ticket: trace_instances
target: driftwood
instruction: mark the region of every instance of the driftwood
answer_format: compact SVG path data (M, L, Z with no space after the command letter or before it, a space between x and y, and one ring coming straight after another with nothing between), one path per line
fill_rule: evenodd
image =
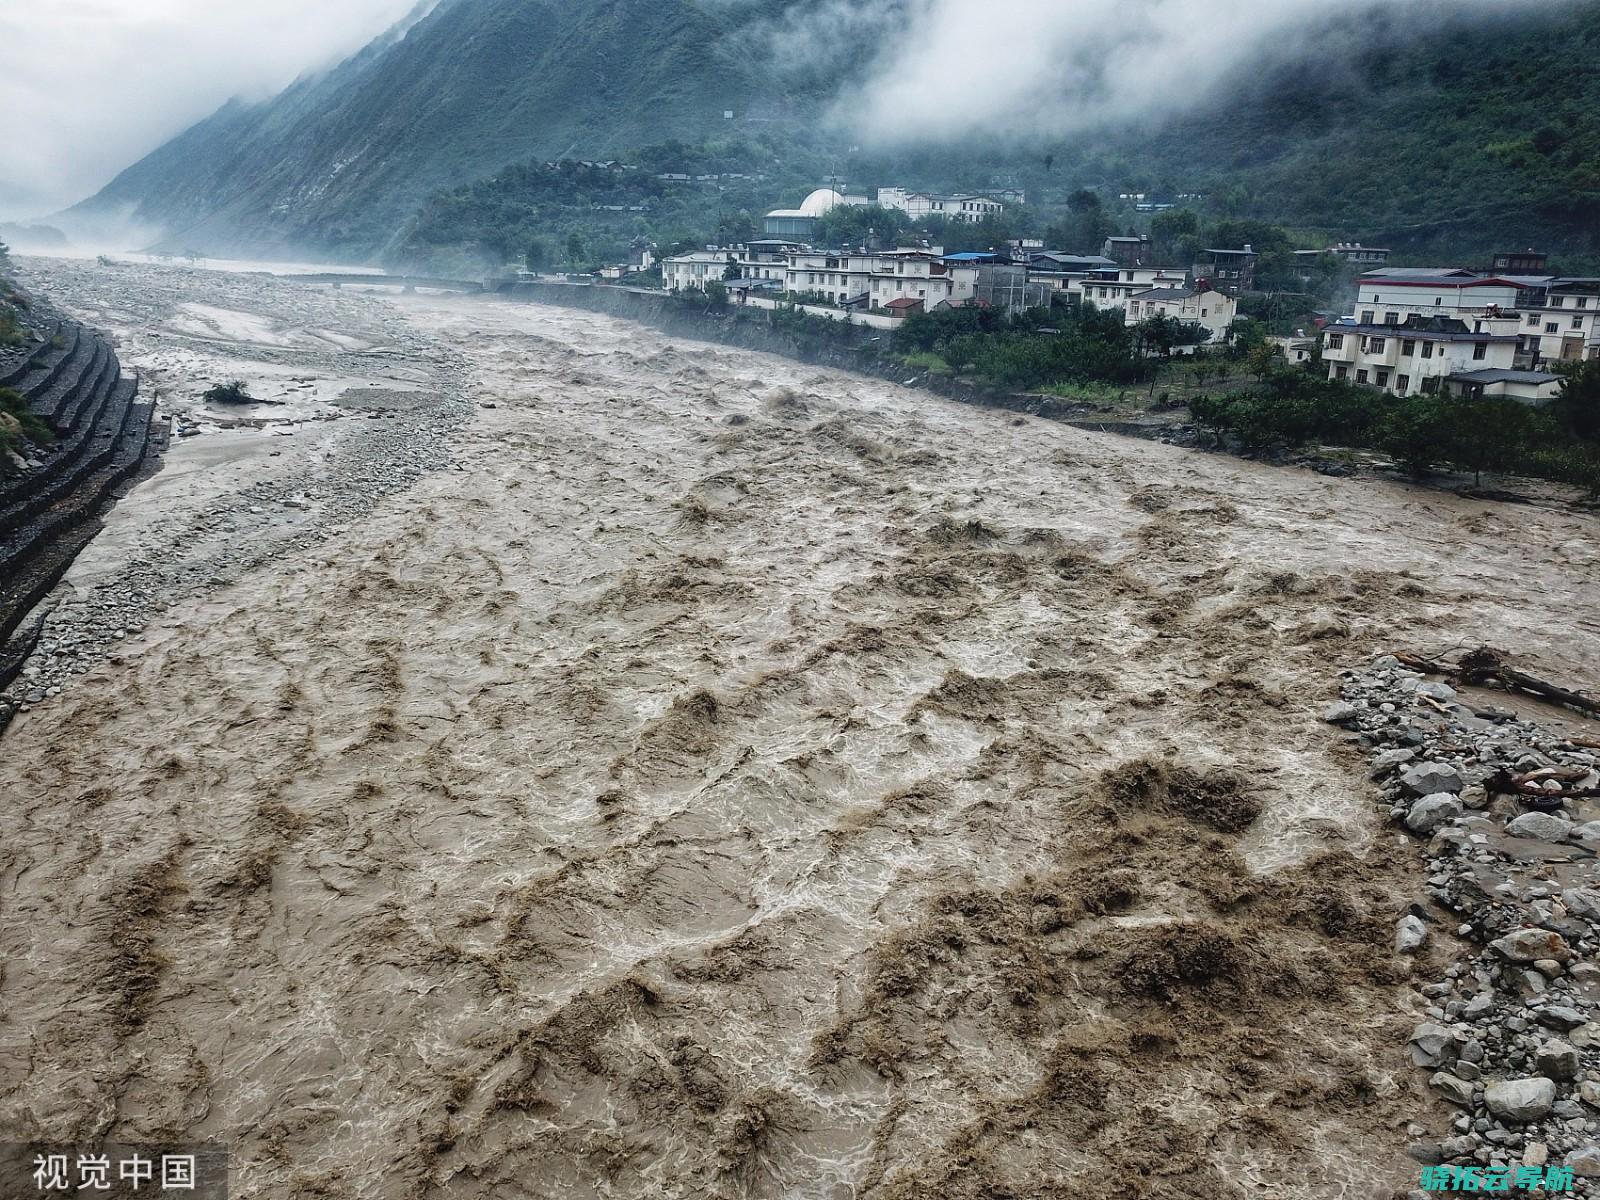
M1455 664L1426 659L1418 655L1401 652L1394 654L1399 661L1415 670L1449 677L1465 685L1498 686L1508 691L1519 692L1559 705L1586 716L1600 718L1600 700L1550 683L1511 666L1500 652L1485 647L1468 652ZM1593 739L1585 739L1582 744L1591 744Z
M1540 784L1539 780L1526 775L1515 775L1507 771L1502 771L1484 782L1489 793L1517 795L1527 807L1549 811L1558 810L1566 800L1600 797L1600 787L1577 788L1566 787L1561 791L1546 791Z

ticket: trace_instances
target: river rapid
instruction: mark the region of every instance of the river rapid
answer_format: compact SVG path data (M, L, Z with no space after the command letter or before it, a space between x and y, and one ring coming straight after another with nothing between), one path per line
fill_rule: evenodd
M1382 823L1360 756L1319 720L1344 667L1388 651L1489 643L1571 680L1600 671L1594 518L1281 468L1100 435L761 355L688 342L599 315L480 297L345 295L377 323L316 333L350 378L370 377L380 326L441 348L472 416L441 434L452 460L361 514L175 601L59 696L18 718L0 751L0 1139L219 1142L232 1154L235 1196L263 1197L1378 1197L1416 1184L1404 1126L1449 1123L1404 1058L1417 1007L1391 945L1394 918L1419 891L1414 853ZM281 346L296 336L252 291L298 286L196 272L179 334ZM115 575L114 549L189 500L156 477L118 508L94 577ZM134 339L124 363L158 369L173 344ZM234 488L285 463L251 453Z

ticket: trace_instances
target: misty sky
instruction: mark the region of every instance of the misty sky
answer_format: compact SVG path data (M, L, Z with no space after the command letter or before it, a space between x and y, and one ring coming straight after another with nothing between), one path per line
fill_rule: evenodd
M122 169L236 95L259 97L278 91L303 71L324 66L355 50L409 12L417 0L0 0L0 111L8 128L0 159L0 219L42 216L90 195Z

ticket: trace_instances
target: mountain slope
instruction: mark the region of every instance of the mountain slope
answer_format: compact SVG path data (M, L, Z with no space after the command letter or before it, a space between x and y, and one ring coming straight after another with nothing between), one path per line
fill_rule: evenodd
M1160 129L1123 128L1026 145L997 135L978 144L872 150L847 161L833 149L849 143L817 120L865 69L872 55L859 44L829 62L775 66L759 32L814 9L801 0L444 0L435 9L325 75L302 81L263 105L231 104L125 172L68 218L116 217L163 229L163 244L173 250L371 259L433 196L496 174L509 164L557 157L610 158L649 144L735 135L773 148L788 176L845 168L856 186L890 182L929 187L981 186L1000 177L1027 185L1032 199L1050 201L1081 185L1102 191L1202 192L1216 215L1257 217L1299 226L1310 236L1349 237L1439 254L1511 239L1577 254L1600 254L1600 13L1600 0L1510 6L1497 16L1427 26L1412 9L1331 11L1301 33L1295 61L1245 62L1219 94ZM718 224L713 210L698 233L708 237Z
M1209 192L1215 205L1236 213L1421 249L1524 236L1557 247L1600 253L1600 70L1600 4L1585 0L1538 10L1510 12L1451 31L1447 38L1409 37L1403 12L1367 14L1358 48L1349 58L1304 62L1240 82L1224 119L1213 113L1194 113L1149 137L1086 155L1082 168L1154 185L1163 177Z
M575 153L596 158L645 141L702 136L723 126L725 108L746 116L771 94L760 70L729 41L731 33L766 10L673 0L447 0L403 33L396 31L324 76L301 81L273 100L257 105L230 104L120 175L96 196L68 211L69 221L113 217L163 229L168 247L270 254L305 248L368 255L432 192L497 170L510 161Z

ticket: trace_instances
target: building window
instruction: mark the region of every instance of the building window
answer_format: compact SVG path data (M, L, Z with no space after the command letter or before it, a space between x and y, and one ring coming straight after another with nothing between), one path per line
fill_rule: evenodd
M1359 369L1356 373L1356 381L1360 384L1366 384L1368 381L1368 371L1364 369Z
M1545 326L1545 333L1556 333L1560 330L1557 322L1548 322Z
M1369 352L1375 354L1382 353L1385 348L1385 339L1380 337L1374 337L1369 340Z
M1588 297L1578 297L1575 302L1578 309L1584 309L1588 307Z
M1434 299L1433 304L1436 306L1442 306L1442 297L1436 296Z
M1385 313L1385 324L1390 325L1396 325L1400 323L1399 313L1394 311L1390 311Z
M1559 308L1564 306L1564 297L1558 296L1554 296L1550 298L1550 307L1555 308Z
M1486 358L1487 344L1482 342L1474 344L1473 353L1473 360L1483 360Z
M1379 387L1387 387L1390 373L1386 370L1379 370L1376 374L1376 382Z
M1424 394L1432 394L1439 390L1439 377L1423 378L1420 389Z
M1336 368L1336 372L1337 378L1342 380L1347 378L1348 374L1348 367L1344 365L1338 365Z
M1410 376L1401 373L1396 380L1396 390L1400 395L1404 395L1408 392L1410 385Z
M1571 327L1575 330L1581 330L1583 327L1583 317L1579 316L1574 316L1571 320Z
M1361 324L1370 324L1374 323L1375 314L1375 310L1364 310L1361 315Z
M1406 339L1402 341L1401 352L1402 356L1410 356L1414 355L1416 347L1416 343L1415 339Z
M1529 327L1536 327L1539 322L1539 315L1536 313L1528 313L1526 322Z
M1331 349L1338 349L1342 347L1343 335L1335 333L1327 335L1327 346Z
M1422 342L1422 357L1426 359L1433 357L1434 349L1433 343L1429 342Z

